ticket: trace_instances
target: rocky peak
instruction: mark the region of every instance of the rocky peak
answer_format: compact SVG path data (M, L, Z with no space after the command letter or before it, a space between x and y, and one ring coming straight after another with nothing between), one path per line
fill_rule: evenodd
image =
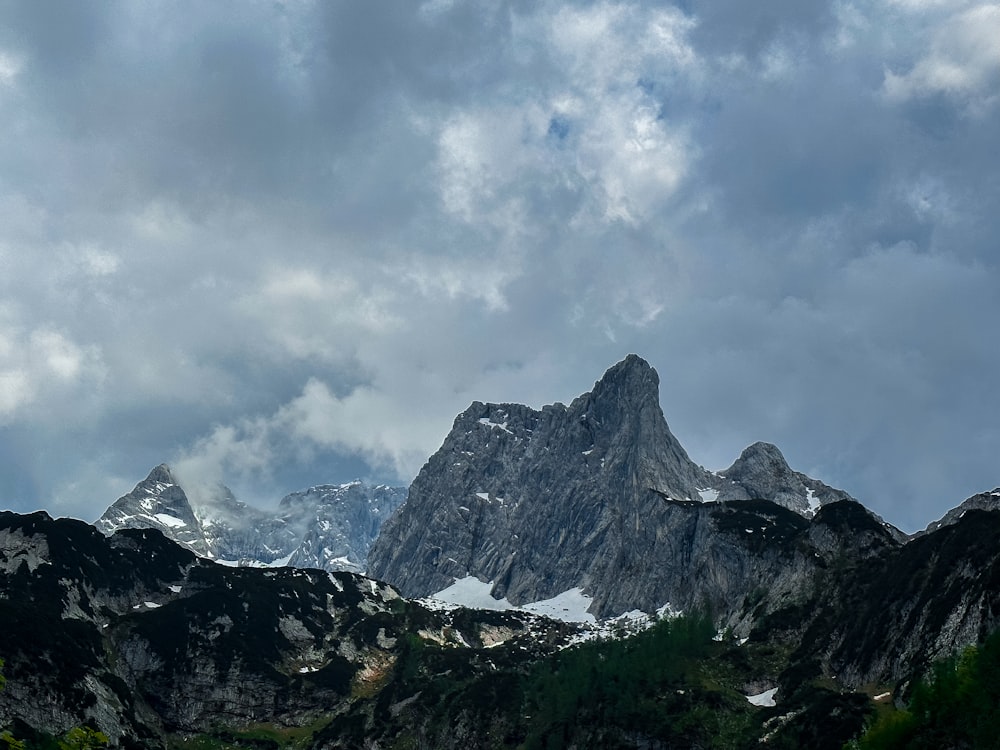
M707 472L694 464L670 430L659 403L659 377L655 370L643 359L633 353L607 371L590 392L575 399L568 410L568 418L579 423L592 441L589 447L605 457L605 467L658 492L677 499L699 499L698 489L706 485Z
M745 449L734 463L719 475L725 480L720 489L719 501L762 499L776 503L811 518L823 504L844 500L855 500L848 493L831 487L790 468L780 450L771 443L757 442Z
M152 470L146 478L135 486L132 491L118 499L94 524L99 530L108 535L119 529L132 528L155 528L199 555L206 555L210 549L203 542L199 522L188 496L179 484L168 465L160 464Z
M625 359L609 368L590 392L577 398L571 408L578 408L578 402L586 402L589 407L602 412L606 417L615 412L619 414L635 413L645 408L659 409L659 378L657 372L642 358L634 354L629 354Z
M411 485L408 502L385 524L369 555L369 571L415 596L432 594L468 575L495 582L493 593L516 604L546 599L588 582L601 611L626 611L655 596L637 585L628 591L619 586L622 564L638 570L649 562L642 559L657 542L656 519L662 514L664 498L683 501L699 498L698 490L711 480L706 471L692 462L669 429L659 405L657 373L642 358L632 355L608 370L591 391L576 398L569 407L557 403L537 410L522 405L475 402L456 419L451 431Z
M722 472L723 476L742 485L752 494L761 497L771 494L779 483L786 482L792 471L779 449L773 444L758 441L744 449L739 458L726 470Z

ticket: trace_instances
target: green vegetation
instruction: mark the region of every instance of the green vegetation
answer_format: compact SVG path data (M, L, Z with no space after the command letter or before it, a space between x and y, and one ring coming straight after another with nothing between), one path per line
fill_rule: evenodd
M996 632L979 647L970 647L958 655L935 664L929 676L914 687L906 710L886 710L861 738L848 746L860 750L936 750L943 748L1000 749L1000 632Z
M293 750L309 747L316 732L328 723L329 719L324 719L314 724L303 727L281 727L276 725L264 724L240 730L220 729L214 732L201 734L190 737L175 736L168 739L168 750Z
M654 740L672 746L699 747L729 747L744 732L751 710L743 698L731 691L705 686L704 663L720 647L712 641L715 631L708 617L687 617L662 622L646 633L626 640L589 643L560 653L538 665L525 681L525 710L529 724L525 748L559 748L599 738L604 747L629 746Z
M4 730L0 732L0 750L24 750L24 744L18 740L17 741L9 731ZM6 684L6 679L3 673L4 660L0 657L0 691L3 690Z
M538 659L525 660L518 646L470 651L439 646L410 635L405 641L391 680L373 701L334 721L317 739L317 746L368 739L388 748L424 746L527 749L661 747L743 748L756 741L762 710L751 706L737 687L746 683L750 671L758 678L759 660L734 644L713 640L716 631L708 617L687 616L665 621L628 639L587 642ZM738 652L742 661L728 658Z
M94 750L108 746L109 739L104 733L87 726L71 728L58 743L59 750Z

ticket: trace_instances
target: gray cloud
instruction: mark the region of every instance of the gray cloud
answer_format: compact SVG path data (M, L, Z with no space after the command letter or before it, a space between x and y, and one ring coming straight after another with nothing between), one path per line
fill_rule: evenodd
M236 12L199 3L79 5L14 1L0 12L0 318L0 491L6 505L93 518L159 461L175 461L192 476L224 480L250 501L273 502L286 490L360 475L405 483L439 444L455 415L473 399L543 403L574 398L624 353L637 351L659 368L667 420L695 459L718 469L754 439L775 441L795 466L848 490L906 529L919 528L971 493L996 486L998 397L991 386L1000 362L990 331L1000 314L995 123L1000 62L990 41L1000 15L995 3L905 0L871 3L488 3L436 0L417 5L244 2Z

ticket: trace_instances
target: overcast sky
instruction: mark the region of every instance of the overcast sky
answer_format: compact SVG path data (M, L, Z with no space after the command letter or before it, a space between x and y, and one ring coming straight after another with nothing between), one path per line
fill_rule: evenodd
M470 401L570 402L630 351L657 368L667 422L695 461L711 469L725 468L754 440L774 442L795 468L846 490L905 531L921 528L970 495L1000 483L1000 4L958 0L684 0L668 3L506 2L53 2L6 0L0 4L0 507L93 519L162 461L195 478L224 480L245 501L271 506L287 491L359 477L407 485Z

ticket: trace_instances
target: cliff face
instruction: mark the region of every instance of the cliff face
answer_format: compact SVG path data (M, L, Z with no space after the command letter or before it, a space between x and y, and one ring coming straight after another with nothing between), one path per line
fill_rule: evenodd
M791 470L775 447L761 443L750 447L730 469L717 475L693 463L669 429L659 405L659 376L645 361L631 354L568 407L557 404L536 411L523 405L474 403L456 419L451 432L411 485L408 500L385 526L369 555L369 572L413 596L427 596L468 575L493 584L493 595L517 604L546 599L578 586L595 599L590 611L601 618L637 609L650 612L669 602L675 609L706 605L727 621L739 622L748 591L767 588L773 605L810 584L818 550L782 544L796 534L808 542L808 520L826 503L851 500L848 495ZM742 501L731 506L710 501L717 498Z

